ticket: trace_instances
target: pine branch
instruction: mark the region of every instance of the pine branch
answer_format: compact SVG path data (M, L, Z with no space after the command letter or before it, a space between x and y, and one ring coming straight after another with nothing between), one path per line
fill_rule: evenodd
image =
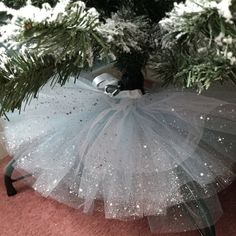
M236 19L232 11L232 16L227 12L223 12L218 3L214 1L210 2L205 2L201 0L192 1L188 0L185 5L177 5L173 11L160 23L162 31L162 35L159 45L159 51L157 56L153 56L150 62L151 66L156 72L158 76L164 79L164 84L175 84L193 88L200 92L210 87L212 83L217 82L231 81L236 84L236 23ZM195 11L191 4L196 4ZM233 5L236 6L236 1Z
M35 98L40 88L50 80L55 75L56 69L54 59L51 57L38 58L31 55L27 55L27 58L24 56L16 54L12 56L11 60L6 63L4 69L0 68L0 102L1 106L0 115L1 116L7 112L16 109L20 110L23 102L29 102L31 98Z
M173 51L167 49L163 49L159 48L156 53L152 56L148 62L148 67L155 71L156 74L155 78L162 82L163 86L168 86L169 84L182 85L182 84L175 80L175 76L178 72L178 70L183 60L184 59L180 58L179 54L173 54Z
M32 97L36 97L39 89L47 83L54 76L53 83L60 83L62 86L71 75L78 76L81 70L86 70L92 67L94 63L98 59L105 59L109 60L110 55L115 56L120 55L124 52L142 52L144 43L147 35L146 30L147 22L140 18L132 20L128 19L123 19L116 15L105 23L99 20L99 15L95 9L88 9L83 2L78 1L66 3L60 2L53 8L44 4L42 9L37 8L29 5L16 11L8 10L13 16L11 22L3 28L4 38L9 48L18 48L12 55L8 52L1 64L0 75L1 85L1 115L8 111L16 109L21 109L22 102L29 101ZM14 31L10 30L14 27Z
M43 86L49 82L52 87L58 82L62 87L66 82L72 75L75 80L79 77L81 71L73 62L78 58L68 58L63 61L56 62L54 57L50 56L46 56L40 57L32 54L28 54L20 55L19 53L11 52L11 57L6 64L5 62L4 68L0 68L0 103L1 105L0 116L4 115L6 112L13 111L16 109L21 110L22 104L28 104L32 98L37 98L38 93Z
M0 116L9 111L16 109L20 110L23 102L27 103L33 98L37 97L38 90L51 80L51 84L59 83L63 86L70 76L78 77L82 69L85 70L93 66L94 61L102 55L107 58L108 50L109 49L104 38L95 30L99 23L96 16L94 18L92 12L84 11L84 8L76 5L69 5L67 9L67 13L63 18L60 14L54 21L39 22L17 17L16 21L19 29L16 34L12 35L8 42L18 47L19 51L9 50L0 56L0 93L0 101L1 107Z
M92 66L95 58L101 55L106 55L108 51L108 47L104 39L97 33L96 28L100 23L95 15L95 17L90 16L89 12L84 12L83 9L76 5L70 5L71 9L67 9L67 15L55 21L50 22L32 22L31 20L24 22L24 30L22 34L18 36L18 40L22 45L26 45L31 52L36 53L41 56L48 55L52 55L56 61L64 60L67 58L77 58L74 62L79 68L83 68L85 69ZM20 22L20 27L22 27L22 22Z

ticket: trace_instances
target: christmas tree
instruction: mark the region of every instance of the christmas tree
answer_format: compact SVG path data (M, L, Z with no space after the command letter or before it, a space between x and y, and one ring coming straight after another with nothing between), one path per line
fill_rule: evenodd
M51 83L52 87L57 83L63 86L69 78L79 79L80 71L91 70L101 60L104 64L114 62L123 74L124 78L129 78L131 83L124 83L122 89L130 89L143 86L143 79L141 71L145 68L154 70L157 79L163 81L164 86L170 84L194 89L199 93L209 88L213 83L229 81L236 84L236 0L191 0L181 1L161 0L157 1L151 0L88 0L84 2L73 0L59 0L26 2L22 0L14 1L5 0L0 3L0 115L5 115L8 111L20 110L23 104L27 104L32 98L36 98L40 89L47 83ZM206 205L201 200L199 188L193 182L185 186L189 188L189 193L195 197L199 213L206 225L213 225ZM214 227L199 231L202 235L215 235ZM187 211L197 207L186 202ZM180 169L180 176L185 175L184 171Z
M145 67L153 69L158 79L163 81L163 85L174 84L195 89L199 92L209 88L212 83L216 81L220 82L229 81L236 82L236 54L235 43L236 37L235 12L236 0L191 0L174 2L162 0L158 1L132 0L127 1L117 0L87 0L86 2L67 0L38 1L26 2L22 0L14 1L6 0L0 3L0 49L1 53L0 60L0 93L1 115L11 110L20 109L23 102L27 102L36 97L40 88L50 80L52 85L59 82L62 86L72 75L76 80L82 70L91 70L98 61L102 61L106 63L115 62L117 67L127 76L133 79L132 83L143 84L141 70Z

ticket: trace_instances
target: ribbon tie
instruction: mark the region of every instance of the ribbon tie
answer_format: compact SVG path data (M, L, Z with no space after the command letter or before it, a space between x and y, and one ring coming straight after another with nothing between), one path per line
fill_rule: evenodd
M92 82L92 85L100 90L103 90L105 94L106 94L112 97L116 96L121 90L120 91L120 86L118 84L118 79L112 75L107 73L104 73L94 78Z

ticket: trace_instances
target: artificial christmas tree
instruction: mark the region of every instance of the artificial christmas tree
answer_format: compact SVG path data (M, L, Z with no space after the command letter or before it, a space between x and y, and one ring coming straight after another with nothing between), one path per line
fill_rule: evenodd
M2 42L8 49L6 54L5 48L1 47L2 53L1 57L2 65L0 74L2 109L1 113L18 108L24 99L28 99L31 95L35 96L39 88L55 74L61 76L56 76L55 82L64 83L70 75L78 75L81 69L85 70L92 67L95 61L102 58L108 61L116 61L117 66L126 74L125 78L131 77L142 70L146 65L150 65L156 72L157 77L164 80L165 84L177 84L187 87L193 87L200 91L208 88L212 82L217 81L223 82L227 80L235 81L235 16L234 12L235 2L227 1L204 1L196 2L189 1L176 5L172 12L165 18L166 11L172 8L173 1L130 1L126 3L119 1L88 1L88 5L96 7L101 12L100 14L93 8L89 9L75 1L62 1L56 5L56 1L49 2L53 7L38 1L32 3L38 6L43 6L42 10L30 5L17 11L11 10L1 5L2 18L7 15L14 18L5 22L1 30ZM32 81L40 74L37 85L30 85L25 81L25 86L24 92L19 92L21 97L11 93L19 81L28 80ZM6 1L7 5L18 7L22 5L23 1ZM14 72L10 68L17 64ZM34 76L33 71L43 71L38 73Z
M151 228L156 232L171 232L197 229L203 235L215 235L214 224L221 214L216 193L231 183L235 176L233 169L235 145L235 92L229 101L224 101L230 92L223 87L218 91L212 91L215 96L220 92L223 100L197 95L211 88L211 84L227 82L234 84L236 79L236 50L235 46L236 34L235 1L223 0L186 0L185 2L132 0L128 1L76 1L63 0L46 3L42 1L33 1L25 6L22 1L5 1L0 3L1 23L0 52L0 115L6 115L10 122L6 124L5 134L9 151L14 155L16 167L32 174L36 181L33 187L43 195L51 197L79 208L81 202L85 212L89 212L97 200L103 201L106 218L124 218L148 217ZM81 72L90 71L99 63L106 64L113 63L122 73L120 81L106 74L94 79L92 88L91 82L81 78ZM150 91L145 95L143 69L154 69L156 78L163 81L163 85L176 85L178 89ZM23 122L16 113L8 113L15 110L20 111Z

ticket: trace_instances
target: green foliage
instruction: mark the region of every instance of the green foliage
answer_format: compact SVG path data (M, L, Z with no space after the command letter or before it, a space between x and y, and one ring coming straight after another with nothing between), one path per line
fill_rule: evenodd
M1 107L0 114L2 115L9 111L13 111L15 109L21 109L22 101L30 101L30 99L37 96L37 93L41 86L47 82L56 72L55 67L55 63L52 57L42 58L35 57L31 55L27 55L27 61L25 57L15 54L9 62L4 65L6 66L4 69L0 68L0 95Z
M236 84L236 66L232 67L233 66L228 65L223 61L217 60L217 58L215 58L211 60L205 60L201 62L194 64L193 62L183 66L182 70L181 70L174 76L174 80L178 82L183 81L184 79L184 83L185 87L198 89L197 90L200 92L209 88L214 82L218 82L222 83L226 81L231 81Z
M236 28L235 19L228 21L218 13L217 8L206 8L201 12L194 12L186 13L180 16L176 15L172 22L165 21L160 39L158 54L153 56L150 62L151 66L164 81L164 85L173 84L180 85L197 89L200 92L209 88L212 83L216 81L223 83L225 81L231 81L236 84L236 65L235 61L236 49Z
M111 12L115 12L119 11L124 19L128 17L134 19L138 16L145 16L144 20L149 20L150 24L148 27L146 24L146 30L150 35L145 38L147 39L143 41L142 52L133 51L128 53L120 52L116 54L117 59L116 62L116 66L122 71L128 71L132 73L136 71L140 71L147 63L150 53L154 51L153 45L150 45L152 42L152 31L151 24L155 29L155 24L157 24L173 7L174 2L181 2L181 0L173 1L175 0L156 0L158 1L150 0L90 0L86 0L87 4L92 7L93 6L100 10L104 12L105 17L111 17Z
M62 84L72 75L78 76L81 70L89 70L98 59L116 57L116 65L123 71L134 73L141 70L147 63L155 70L158 78L164 81L164 85L175 84L196 89L200 92L208 88L213 82L230 80L236 83L236 33L235 18L228 22L215 8L205 7L199 12L189 12L179 15L172 11L166 19L160 23L160 29L157 23L173 5L173 1L158 1L130 0L126 2L122 0L117 1L109 0L87 0L88 6L94 6L101 10L101 16L95 10L86 8L81 2L71 1L65 9L52 20L47 18L39 21L40 9L31 9L37 13L28 16L20 15L14 23L9 23L9 28L13 27L16 31L5 41L7 47L14 48L13 53L9 51L6 58L1 60L0 79L1 91L0 102L2 106L1 115L8 111L21 108L21 102L32 96L36 96L37 92L50 78L48 73L42 73L45 68L52 69L51 76L57 74L55 82ZM9 6L18 7L24 5L25 1L4 1ZM34 86L28 86L29 77L33 80L34 73L39 82ZM0 16L0 24L6 24L7 14L2 12ZM37 6L41 6L46 1L32 1ZM106 18L113 11L118 11L110 18ZM53 0L48 2L53 6L58 2ZM236 8L235 0L230 11ZM22 91L17 83L24 87ZM39 63L33 67L32 62ZM0 51L4 50L0 43ZM205 1L208 3L217 1ZM47 14L44 10L42 15ZM44 77L39 78L39 74ZM10 103L10 99L15 100Z
M174 0L160 0L156 1L152 0L130 0L126 1L122 0L85 0L87 7L95 7L102 15L103 19L106 19L106 17L111 17L111 13L119 11L122 9L131 9L129 12L131 19L131 15L134 19L137 16L145 16L154 23L156 23L165 16L166 12L170 11L173 6ZM117 51L116 55L117 59L117 63L118 67L122 70L140 70L146 63L149 54L149 50L153 50L153 48L150 49L147 40L143 45L143 53L138 52L134 51L127 53ZM8 7L18 8L24 6L27 0L18 0L14 1L10 0L5 0L3 1ZM47 1L51 6L55 6L58 0L42 0L38 1L32 0L32 4L36 6L40 6ZM75 0L70 1L75 3ZM181 0L176 1L181 3ZM148 45L144 46L144 44L145 43ZM135 59L140 58L137 60Z
M18 51L8 50L5 56L2 55L2 63L0 60L0 82L1 90L0 101L1 107L0 116L11 110L17 109L21 109L22 102L36 96L40 88L54 76L54 82L63 85L70 76L79 76L81 69L85 70L91 68L95 60L103 55L104 58L108 58L108 52L109 48L105 40L95 29L100 23L97 18L92 16L89 12L84 10L76 5L72 5L67 8L67 14L63 17L59 15L60 19L54 21L36 22L22 18L17 19L18 30L9 40L10 45L18 45Z
M0 102L2 107L0 115L11 110L20 109L22 102L32 96L35 96L41 87L44 86L45 82L50 80L49 74L43 73L44 67L52 70L52 73L58 75L55 81L63 85L70 76L78 76L81 70L89 70L94 64L94 62L100 59L109 61L111 57L118 56L125 54L133 55L137 53L143 54L143 47L146 47L145 39L147 38L146 29L148 24L143 18L137 17L122 18L118 13L106 22L101 21L96 10L86 8L82 2L77 2L66 4L63 3L59 6L64 8L63 12L49 8L45 8L41 9L30 6L26 9L17 11L17 16L4 28L6 37L2 42L6 44L5 47L12 48L5 54L1 54L2 62L0 62L1 91ZM29 86L29 78L34 84L33 73L38 80L35 88L31 83ZM47 64L48 57L53 64ZM14 27L14 33L10 30ZM33 62L37 64L33 67ZM28 15L30 10L33 11ZM41 74L41 78L37 77Z
M108 48L104 39L97 33L95 29L99 24L99 22L97 22L86 14L82 16L82 12L78 9L78 12L71 14L71 17L64 17L60 22L52 23L36 23L30 22L26 23L25 30L21 36L20 34L18 39L21 44L25 44L29 47L31 52L37 53L41 56L48 55L52 55L58 61L73 58L74 60L73 64L79 69L85 69L92 66L94 61L95 57L105 53Z
M133 24L138 25L139 32L139 36L138 34L133 34L134 36L133 40L134 42L137 38L141 38L138 41L138 46L142 49L140 50L131 50L130 52L126 52L118 50L115 47L116 57L116 61L115 66L122 71L125 72L129 71L131 73L137 72L142 70L142 69L146 64L149 58L150 52L154 50L154 46L153 37L150 37L150 32L151 34L152 27L150 23L150 19L146 17L142 16L138 16L135 14L130 5L130 7L125 8L121 8L121 9L118 13L121 19L124 19L135 23ZM127 36L123 38L131 38L131 36L127 35ZM129 34L129 31L126 32Z

